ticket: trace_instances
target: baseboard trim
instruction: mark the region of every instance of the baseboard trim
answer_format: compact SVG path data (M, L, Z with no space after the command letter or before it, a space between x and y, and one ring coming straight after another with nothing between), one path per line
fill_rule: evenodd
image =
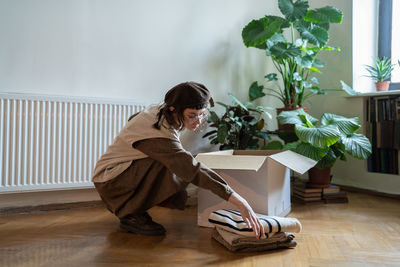
M332 183L335 185L339 186L342 190L352 192L362 193L376 196L380 196L394 199L399 200L400 200L400 194L391 194L377 191L373 190L360 188L349 186L342 185Z
M48 204L35 206L13 207L0 208L0 216L23 214L36 213L63 210L82 208L91 208L95 207L104 206L104 203L101 201L83 201L85 202L66 203Z

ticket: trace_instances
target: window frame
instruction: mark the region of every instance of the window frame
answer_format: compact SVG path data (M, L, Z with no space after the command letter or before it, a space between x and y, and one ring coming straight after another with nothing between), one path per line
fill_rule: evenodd
M386 57L391 59L392 53L392 18L393 0L379 0L379 22L378 45L378 56L381 58ZM388 90L400 90L400 82L396 83L391 82Z

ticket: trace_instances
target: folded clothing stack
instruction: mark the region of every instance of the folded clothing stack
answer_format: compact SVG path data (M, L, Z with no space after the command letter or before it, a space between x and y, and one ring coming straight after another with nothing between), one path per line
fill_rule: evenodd
M297 244L292 233L301 231L301 224L297 219L257 214L264 228L266 239L257 239L254 235L252 229L248 228L241 216L239 211L223 209L211 213L208 220L216 227L211 236L217 241L223 245L229 250L235 252L253 252L262 251L280 248L291 248L296 246Z

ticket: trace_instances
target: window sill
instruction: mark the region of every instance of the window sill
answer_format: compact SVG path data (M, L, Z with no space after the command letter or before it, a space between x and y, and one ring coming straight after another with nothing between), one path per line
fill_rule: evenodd
M389 91L385 91L365 93L361 93L357 95L351 95L353 96L348 95L344 97L351 98L364 97L377 96L381 96L396 95L400 95L400 90L391 90Z

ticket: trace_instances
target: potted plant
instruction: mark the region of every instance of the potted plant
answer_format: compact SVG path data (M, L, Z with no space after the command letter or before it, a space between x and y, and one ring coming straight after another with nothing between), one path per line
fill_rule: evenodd
M243 103L231 94L229 94L232 100L233 104L229 105L219 102L216 103L225 107L225 113L219 116L213 111L210 111L209 121L211 128L215 128L205 134L203 137L208 137L211 144L220 144L219 150L234 149L239 149L243 150L248 149L258 149L260 146L260 140L262 140L265 146L265 140L269 140L270 138L267 132L263 131L264 125L264 120L261 115L264 113L270 116L265 107L259 106L254 106L251 102Z
M391 73L394 68L394 64L391 63L391 59L389 59L385 57L381 58L377 57L374 65L366 65L365 67L367 71L371 74L366 76L369 77L376 81L376 90L379 91L388 91L390 83Z
M357 159L365 159L371 154L372 150L370 142L363 134L357 133L361 126L357 117L353 118L348 118L338 115L330 113L323 114L320 121L305 112L302 108L297 110L281 112L276 119L282 124L291 124L295 125L295 132L300 141L288 144L285 146L298 153L318 161L317 165L309 171L309 187L328 187L330 183L330 169L335 163L337 159L346 161L346 153ZM323 178L320 174L324 174Z
M256 20L253 20L244 27L242 33L242 38L246 47L252 47L264 50L267 56L271 57L272 61L283 83L283 87L273 88L264 88L264 86L256 83L253 89L253 95L269 95L277 98L282 102L285 109L294 109L302 106L304 101L309 97L315 94L323 94L327 93L318 86L318 80L312 73L320 73L319 68L323 67L324 63L317 58L321 51L341 50L337 47L332 47L327 45L329 38L328 30L331 23L341 23L343 15L341 11L336 8L330 6L314 9L309 9L308 1L302 0L298 0L294 2L291 0L278 0L279 8L284 17L268 15ZM270 73L265 76L268 82L277 81L279 77L277 73ZM266 93L262 91L268 89Z

